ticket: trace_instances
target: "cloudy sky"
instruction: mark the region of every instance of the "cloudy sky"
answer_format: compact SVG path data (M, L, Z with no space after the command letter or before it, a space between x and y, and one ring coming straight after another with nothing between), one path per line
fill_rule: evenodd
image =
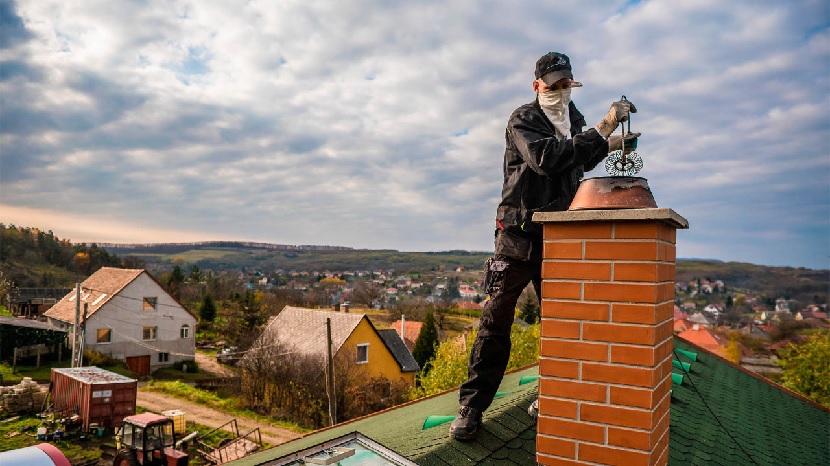
M638 150L645 163L643 170L659 206L672 208L690 221L690 229L678 233L678 256L827 269L830 252L830 4L825 0L701 0L508 2L473 0L434 1L306 0L0 1L0 222L45 229L74 242L142 242L236 240L426 251L457 249L492 251L493 220L500 194L505 122L514 108L535 98L531 88L535 59L549 51L563 51L571 57L576 78L585 84L572 95L591 126L603 117L610 103L624 94L639 107L631 126L642 133ZM602 165L587 176L607 176Z

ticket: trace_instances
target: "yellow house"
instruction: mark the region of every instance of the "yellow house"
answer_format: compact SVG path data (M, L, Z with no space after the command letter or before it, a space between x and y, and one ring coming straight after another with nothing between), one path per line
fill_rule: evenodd
M415 375L419 369L418 365L395 330L377 330L365 314L332 311L286 306L278 315L270 318L262 334L252 348L259 348L271 345L279 345L281 351L326 358L327 320L330 321L332 354L335 359L349 358L356 366L365 369L367 377L372 378L381 376L393 382L401 379L410 385L414 385ZM245 365L245 356L239 364Z

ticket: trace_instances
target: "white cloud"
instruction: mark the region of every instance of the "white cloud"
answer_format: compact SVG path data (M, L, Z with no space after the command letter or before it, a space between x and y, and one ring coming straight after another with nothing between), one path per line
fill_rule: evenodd
M546 51L560 50L570 54L577 78L586 84L573 96L591 126L603 116L610 103L624 93L639 106L631 127L644 133L639 148L657 202L695 220L677 248L709 248L714 254L694 254L728 260L827 267L830 79L830 30L822 21L830 12L826 2L735 1L560 2L523 9L508 2L249 1L243 4L222 1L115 3L100 0L3 2L25 25L0 50L2 111L0 130L0 221L10 207L47 212L34 227L59 229L68 220L58 212L73 212L73 217L107 218L113 231L135 231L134 241L146 241L150 231L201 232L205 237L417 250L464 249L487 250L492 247L492 221L499 197L505 121L514 107L534 99L530 86L534 61ZM783 237L803 245L788 251L772 245ZM77 231L76 242L93 238Z

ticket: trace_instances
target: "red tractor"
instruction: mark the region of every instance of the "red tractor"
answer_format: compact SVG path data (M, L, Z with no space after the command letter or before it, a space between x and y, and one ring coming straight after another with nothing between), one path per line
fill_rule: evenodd
M118 434L120 439L112 466L188 466L188 454L175 448L176 442L173 425L173 420L167 417L151 413L144 413L124 418Z

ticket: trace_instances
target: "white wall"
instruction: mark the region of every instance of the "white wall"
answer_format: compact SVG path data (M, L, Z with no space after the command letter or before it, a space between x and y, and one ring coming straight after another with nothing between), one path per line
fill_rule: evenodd
M127 357L150 355L151 371L164 366L169 366L180 360L195 359L195 329L196 319L163 290L156 282L144 272L88 319L86 326L85 348L109 355L116 359L123 360ZM97 332L98 328L111 328L111 343L97 343ZM143 341L143 328L157 326L157 338L153 341ZM157 297L156 311L143 311L143 302L145 297ZM180 337L181 326L189 325L189 335L184 339ZM170 353L167 362L159 362L159 352Z

